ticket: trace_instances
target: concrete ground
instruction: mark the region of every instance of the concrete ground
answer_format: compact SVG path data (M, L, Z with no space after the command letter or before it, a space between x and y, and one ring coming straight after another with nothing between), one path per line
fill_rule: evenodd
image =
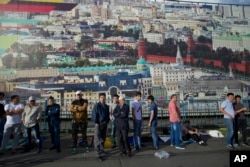
M143 142L144 146L140 152L135 152L133 147L132 157L120 157L118 148L112 149L108 148L104 149L108 152L106 159L102 162L96 159L95 155L95 151L91 148L90 152L85 154L82 148L79 148L77 154L72 155L71 150L71 138L70 134L61 134L62 149L62 153L58 153L54 150L50 151L48 149L50 146L49 136L45 135L45 140L43 144L43 151L39 154L36 153L34 149L27 153L18 153L14 155L10 154L10 152L6 152L4 155L0 155L0 166L11 167L24 167L28 166L41 167L76 167L80 166L91 167L150 167L201 167L229 167L229 154L230 150L225 147L225 138L209 138L206 146L201 146L196 143L189 144L185 145L186 149L184 150L178 150L170 146L169 143L160 142L160 149L159 151L163 150L169 153L170 157L166 159L160 159L154 156L155 150L152 150L151 143L148 139ZM239 150L249 150L250 152L250 147L241 146L235 149Z

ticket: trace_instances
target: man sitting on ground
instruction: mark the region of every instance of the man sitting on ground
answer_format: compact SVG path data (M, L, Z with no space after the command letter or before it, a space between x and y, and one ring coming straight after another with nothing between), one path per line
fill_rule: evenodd
M182 139L185 143L185 141L190 141L194 140L196 142L200 145L205 145L205 143L202 139L199 132L197 131L199 130L190 126L190 121L188 120L186 120L183 125L181 129L182 135Z

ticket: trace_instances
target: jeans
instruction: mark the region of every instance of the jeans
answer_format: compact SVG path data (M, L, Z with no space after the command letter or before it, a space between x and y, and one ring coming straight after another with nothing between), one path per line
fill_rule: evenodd
M141 132L142 120L135 120L134 123L134 145L136 149L140 149L141 147Z
M171 145L175 145L177 147L181 146L180 145L180 122L171 122L171 136L170 134Z
M60 149L60 124L55 124L53 125L49 124L49 128L50 134L52 145L58 149Z
M247 143L247 120L245 119L235 119L235 132L234 130L235 134L234 132L235 138L235 143L239 144L238 135L238 131L241 130L242 132L242 141L243 143Z
M36 143L37 149L41 149L42 147L42 143L40 135L40 128L38 122L35 126L27 128L26 126L25 129L25 133L27 134L26 141L26 149L29 150L31 149L31 132L33 133Z
M226 126L227 126L227 131L226 140L226 144L230 145L228 144L233 145L234 143L234 119L224 118Z
M2 141L1 150L5 150L6 144L7 146L8 141L10 138L11 134L13 134L14 138L12 145L12 149L16 149L19 143L20 134L21 128L21 123L16 123L18 124L5 124L4 129L4 133Z
M116 146L116 125L115 121L112 121L111 124L111 137L112 145L115 146Z
M150 129L151 130L151 134L153 142L153 148L157 148L158 149L159 148L158 135L156 131L157 125L157 121L152 121Z
M0 118L0 145L1 145L4 131L4 127L6 122L6 118Z
M101 123L100 122L99 126L95 126L94 135L94 145L96 152L96 156L99 157L101 153L102 150L103 152L104 148L104 143L106 139L107 123L105 122Z

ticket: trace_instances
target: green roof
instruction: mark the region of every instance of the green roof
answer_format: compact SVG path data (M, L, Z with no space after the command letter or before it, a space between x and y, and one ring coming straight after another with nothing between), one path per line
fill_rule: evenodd
M3 50L8 48L14 43L18 40L18 36L14 35L12 36L0 36L0 42L1 46L0 44L0 49L4 49Z
M0 75L5 75L16 74L16 71L14 70L0 70Z
M40 20L30 19L16 19L4 18L0 18L0 23L13 23L22 24L26 24L27 25L28 24L33 25L38 23L39 21Z
M137 64L144 65L148 64L147 63L145 59L144 58L140 58L137 62Z
M243 38L242 37L232 36L217 36L212 38L215 38L213 39L225 40L238 41L239 41Z

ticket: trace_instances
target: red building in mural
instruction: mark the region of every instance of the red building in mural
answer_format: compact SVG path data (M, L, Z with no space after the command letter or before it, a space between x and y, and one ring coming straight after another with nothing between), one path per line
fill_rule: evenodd
M142 34L140 34L140 37L138 45L138 54L139 58L145 58L148 62L157 63L161 62L166 63L174 63L176 62L176 58L171 56L165 55L150 55L146 53L146 44L144 39L143 38ZM236 70L240 72L246 73L250 74L250 58L249 60L250 55L249 52L244 52L243 57L241 63L231 62L228 66L232 68L230 69ZM192 35L190 34L186 43L187 43L188 49L187 55L184 59L183 57L183 62L186 64L195 64L198 60L192 56L192 51L194 51L196 46L197 45L193 39ZM204 61L206 65L213 64L215 68L216 67L222 67L222 62L219 60L208 59L204 59Z

